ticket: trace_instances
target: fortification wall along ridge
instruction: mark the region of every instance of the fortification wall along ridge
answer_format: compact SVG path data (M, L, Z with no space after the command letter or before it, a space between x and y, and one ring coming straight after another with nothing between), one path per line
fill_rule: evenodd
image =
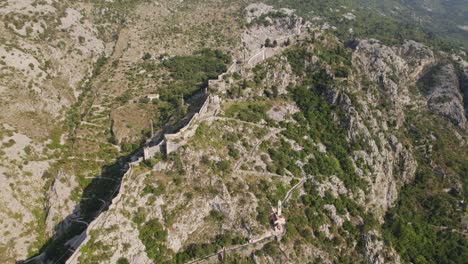
M280 53L284 48L282 44L287 40L295 41L294 37L299 37L301 33L301 28L298 28L296 34L293 34L275 39L279 45L275 47L262 47L257 53L253 55L245 62L240 65L235 61L230 65L225 73L219 75L217 79L211 80L208 81L208 88L204 90L205 95L208 94L203 104L196 114L195 113L187 124L176 133L172 134L164 134L163 140L157 145L144 147L143 151L145 160L154 157L157 153L170 154L186 144L189 138L193 137L199 124L199 120L208 115L215 115L220 106L220 99L218 95L214 95L209 91L225 93L226 89L226 83L224 79L226 74L233 73L239 69L252 67L261 62Z
M212 114L214 115L219 106L220 98L216 95L210 95L205 99L205 101L198 111L198 112L194 114L188 123L176 133L172 134L164 134L163 140L159 144L150 147L146 147L143 149L144 159L148 159L154 157L158 153L163 153L167 155L175 151L182 146L186 144L188 139L195 135L196 130L198 127L198 120L208 115Z
M219 108L219 97L215 95L209 95L200 109L192 118L186 126L181 129L178 133L172 134L167 134L163 137L165 137L166 154L169 154L175 151L179 148L187 143L188 139L194 136L199 125L199 120L206 116L211 115L215 115L216 110Z
M68 264L77 263L81 252L77 249L82 245L86 244L91 238L91 234L92 230L101 228L105 225L106 221L110 214L106 213L102 213L105 211L109 212L110 211L115 210L124 192L123 189L126 187L121 184L119 184L112 194L118 193L112 200L107 202L102 205L99 211L99 216L91 222L89 223L87 228L81 234L69 241L73 241L69 245L71 246L70 250L73 250L73 255L65 262ZM122 177L121 183L128 181L126 179L131 177L132 173L132 166L138 166L140 161L140 160L129 163L129 167L126 173Z

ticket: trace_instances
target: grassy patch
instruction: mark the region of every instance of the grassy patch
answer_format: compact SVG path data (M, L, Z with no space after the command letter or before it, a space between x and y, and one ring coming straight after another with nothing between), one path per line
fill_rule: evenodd
M268 121L269 119L267 112L271 106L268 102L236 102L229 105L225 111L226 117L237 118L243 121L257 123L263 120Z

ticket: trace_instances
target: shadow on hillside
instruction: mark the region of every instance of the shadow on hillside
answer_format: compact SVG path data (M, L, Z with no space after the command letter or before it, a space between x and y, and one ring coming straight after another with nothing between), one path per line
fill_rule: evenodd
M192 96L187 102L188 105L187 112L183 118L174 122L168 121L169 124L165 126L150 140L147 145L151 147L151 146L155 146L159 144L164 138L164 134L172 134L178 132L189 123L193 116L198 112L205 102L208 96L202 89Z
M55 235L49 239L45 245L40 249L39 254L27 260L16 262L19 263L64 263L72 255L74 251L86 238L86 230L89 224L94 220L102 213L108 210L113 198L118 194L123 175L128 171L129 167L128 163L131 156L139 152L138 150L133 153L116 159L114 163L110 165L106 165L102 167L100 176L93 178L92 182L84 189L82 198L73 213L56 225L55 230Z
M128 171L129 167L128 163L132 161L132 157L137 157L142 156L142 149L140 148L128 155L117 158L113 164L102 166L100 177L95 177L89 185L84 189L81 201L75 208L74 212L68 216L55 227L55 235L47 241L36 256L24 261L19 261L16 263L64 263L74 252L86 238L86 232L88 225L102 213L108 210L113 198L118 195L119 190L123 175ZM193 95L187 102L189 105L186 115L171 126L167 126L151 140L151 144L159 143L165 133L176 133L190 122L191 118L197 113L209 95L201 91Z

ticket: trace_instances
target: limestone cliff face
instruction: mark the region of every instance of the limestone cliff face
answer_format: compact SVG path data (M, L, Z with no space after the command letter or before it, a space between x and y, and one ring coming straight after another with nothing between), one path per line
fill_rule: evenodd
M465 110L463 104L462 84L453 63L445 61L446 54L436 54L429 48L423 44L412 41L408 41L400 46L389 47L375 40L364 40L359 42L353 54L353 62L367 78L379 84L379 91L381 96L386 97L391 104L391 109L390 114L395 115L398 127L404 119L403 110L404 106L413 105L419 102L411 102L409 95L411 87L416 85L421 86L429 109L461 127L466 127L466 121Z
M444 63L435 66L431 69L420 79L420 83L423 87L429 109L432 111L449 120L460 127L466 127L466 118L463 103L463 95L462 95L460 79L456 72L454 65L451 63Z
M405 119L405 107L414 104L420 104L420 102L411 100L409 87L413 86L426 65L431 65L435 61L434 52L422 44L412 41L407 41L402 46L389 47L376 40L360 40L352 54L352 73L348 78L347 82L342 84L337 80L338 85L333 90L328 90L325 96L330 104L335 105L345 111L345 120L340 120L347 129L349 142L360 142L364 149L356 151L352 157L359 175L369 184L368 192L362 192L352 197L374 213L382 222L386 210L391 207L397 198L400 187L412 180L417 166L416 162L412 155L410 146L405 146L397 136L397 130L403 123ZM285 87L283 80L295 81L288 67L283 66L283 70L269 75L268 82L281 88ZM319 67L329 69L329 67L313 55L307 63L315 68ZM348 95L360 93L351 100ZM275 76L282 76L281 80L276 80Z
M367 150L355 152L355 161L363 159L368 168L372 168L373 172L367 174L363 173L370 185L370 193L366 198L367 207L371 208L381 217L397 198L399 187L411 180L414 174L417 165L408 146L404 146L396 136L396 129L400 127L405 119L405 107L412 105L420 108L421 102L410 97L410 87L415 86L417 80L426 66L434 63L436 59L432 50L422 44L409 40L400 46L389 47L375 40L361 40L353 52L353 64L359 76L355 78L361 78L361 84L355 85L366 93L366 97L358 97L359 112L354 108L358 105L351 105L350 99L345 96L335 95L332 100L345 107L348 113L348 121L349 137L353 140L364 139L368 146ZM370 79L377 86L366 87L362 85L364 79ZM386 108L381 106L387 104Z
M381 102L376 96L384 98L390 105L390 109L389 114L395 119L397 127L401 125L404 119L404 107L411 103L409 95L409 88L414 82L426 65L434 63L435 59L433 51L421 44L413 41L408 41L401 46L392 47L386 46L376 40L361 40L353 53L353 63L359 70L361 74L378 85L376 94L367 95L372 100L368 100L375 105Z
M67 199L72 191L77 185L73 178L62 171L57 175L54 181L51 185L47 193L47 202L46 231L49 236L51 236L56 232L60 235L61 229L65 226L56 226L58 222L64 219L69 215L72 215L72 212L78 208L75 207L75 203Z
M364 249L365 259L366 263L378 264L391 263L401 263L400 257L394 250L390 249L390 250L385 246L384 242L380 238L382 235L375 231L372 231L365 235L364 236Z
M370 111L365 101L359 101L361 111L356 110L356 106L352 104L348 96L340 92L330 92L328 96L330 103L338 105L346 111L346 124L348 131L348 136L350 141L360 141L365 142L366 148L355 152L353 158L356 165L359 161L363 161L360 166L355 165L360 175L369 183L369 192L365 194L361 192L361 197L354 197L358 200L361 200L362 204L376 215L381 220L386 211L398 197L398 191L401 186L412 179L417 165L408 148L404 146L388 128L388 121L385 117L385 113L378 111Z

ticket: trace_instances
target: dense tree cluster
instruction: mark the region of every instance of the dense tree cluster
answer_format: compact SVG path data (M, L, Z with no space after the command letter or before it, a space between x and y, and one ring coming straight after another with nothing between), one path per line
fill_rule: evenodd
M225 233L217 235L212 243L191 244L182 251L176 254L175 261L177 263L185 263L192 259L200 258L214 253L220 250L225 247L228 247L232 245L243 244L247 242L245 238L237 236L230 232Z
M230 56L218 50L203 49L190 56L176 56L162 62L162 64L171 74L173 80L167 89L162 90L160 94L162 100L175 100L181 97L188 99L199 90L207 87L209 79L216 79L221 74L227 70L227 65L233 61Z
M468 241L459 231L463 230L462 223L462 218L466 212L461 201L467 199L467 193L468 178L465 174L468 170L468 162L466 158L466 149L458 148L458 140L450 134L450 130L438 124L445 124L449 121L441 120L435 116L422 119L410 114L406 125L408 136L413 144L428 144L426 139L429 135L437 138L432 153L428 153L422 148L415 152L419 167L413 182L403 188L396 203L395 207L390 210L385 217L384 232L386 242L392 244L405 261L416 263L464 263L468 257ZM433 171L433 164L440 164L445 170L450 172L449 177L442 177ZM453 182L459 181L463 184L463 188L454 188Z
M172 255L172 251L166 248L165 243L167 239L167 232L159 222L157 219L152 219L145 223L139 227L139 238L145 246L148 257L153 260L157 263L164 263L168 257Z

